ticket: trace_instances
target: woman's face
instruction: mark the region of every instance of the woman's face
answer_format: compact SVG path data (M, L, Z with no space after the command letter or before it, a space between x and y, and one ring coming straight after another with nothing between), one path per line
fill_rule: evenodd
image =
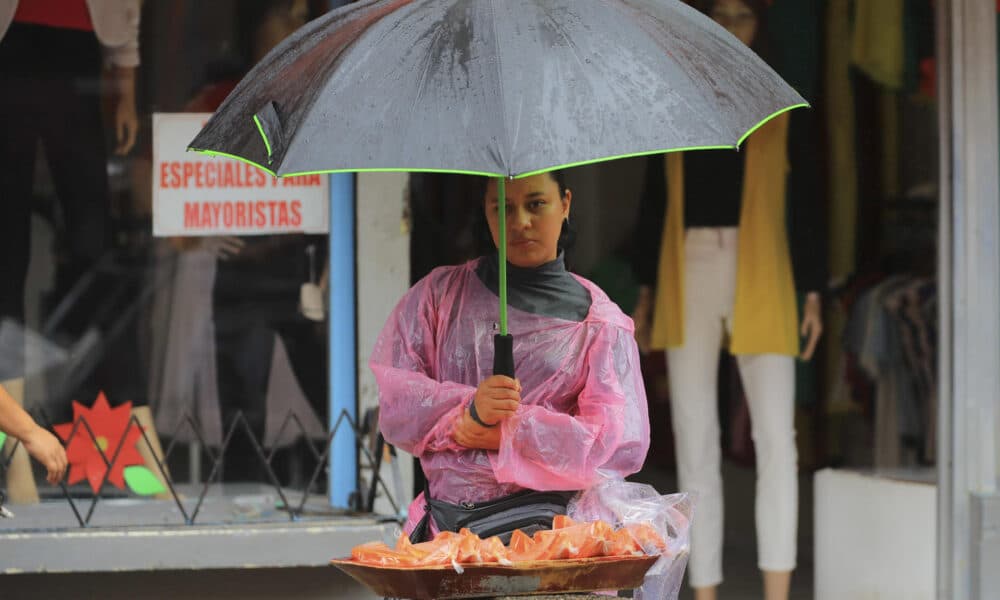
M507 234L507 259L511 264L521 267L536 267L554 260L558 255L558 244L563 222L568 217L571 203L571 192L567 190L564 196L560 196L558 185L550 174L541 174L520 179L507 180L506 187ZM492 178L488 184L485 201L485 212L494 243L499 248L498 190L496 180Z
M711 18L724 27L746 45L751 46L756 35L758 25L756 16L751 7L741 0L715 0L710 13Z

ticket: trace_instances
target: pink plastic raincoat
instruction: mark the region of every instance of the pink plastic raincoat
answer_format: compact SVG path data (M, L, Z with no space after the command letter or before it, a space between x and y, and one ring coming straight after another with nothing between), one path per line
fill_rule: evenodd
M480 281L475 271L477 260L459 266L438 268L412 287L393 310L376 343L370 362L380 390L380 428L388 442L419 457L434 498L454 503L487 501L525 488L539 490L583 490L609 477L622 478L641 469L649 446L649 426L646 400L632 322L593 282L576 278L591 294L592 304L585 321L576 322L509 309L509 329L514 338L514 361L522 389L522 407L502 424L500 451L474 450L458 445L451 436L452 425L472 400L478 384L492 374L493 338L497 326L498 298ZM411 506L406 532L425 514L420 495Z

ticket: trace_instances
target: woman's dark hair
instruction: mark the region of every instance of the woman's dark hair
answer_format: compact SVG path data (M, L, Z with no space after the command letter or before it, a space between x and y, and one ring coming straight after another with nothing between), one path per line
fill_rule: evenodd
M756 17L757 25L755 36L751 47L767 64L772 64L772 50L767 26L768 0L740 0L748 7L750 8ZM701 0L695 5L699 10L705 14L710 16L718 0Z
M547 173L557 184L559 191L560 197L564 197L567 189L565 182L565 174L563 170L555 170L547 172Z
M484 211L478 210L476 214L474 225L478 253L482 255L491 254L496 250ZM566 264L569 269L569 252L575 246L576 236L576 228L571 220L567 219L563 222L558 244L559 249L566 253ZM561 170L556 170L546 172L558 186L560 197L565 197L567 189L565 181L565 172ZM485 198L489 178L478 178L482 181L479 190L479 198Z

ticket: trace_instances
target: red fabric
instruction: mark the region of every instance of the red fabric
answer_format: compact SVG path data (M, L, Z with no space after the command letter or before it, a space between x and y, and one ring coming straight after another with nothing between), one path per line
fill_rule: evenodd
M90 14L85 0L20 0L14 18L14 22L35 24L64 29L69 29L87 31L93 31L94 29Z
M208 84L201 89L184 107L184 112L215 112L221 104L237 85L238 81L234 79Z
M932 57L921 60L920 65L920 72L919 87L920 93L926 97L932 99L936 97L936 60ZM997 0L999 4L1000 0Z

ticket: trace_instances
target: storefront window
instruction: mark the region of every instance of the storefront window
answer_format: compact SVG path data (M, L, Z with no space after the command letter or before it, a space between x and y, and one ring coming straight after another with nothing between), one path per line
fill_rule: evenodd
M6 445L5 485L9 499L41 499L144 496L198 498L205 484L261 484L280 496L279 486L325 496L324 450L329 443L327 405L327 328L323 305L327 235L304 233L288 221L280 234L187 236L154 237L154 187L158 179L153 126L155 113L212 113L254 63L283 38L328 8L330 3L301 0L245 0L144 2L121 2L122 15L91 14L82 0L69 12L58 2L21 3L0 44L2 157L0 191L7 209L0 253L5 284L0 291L0 367L5 385L36 419L70 440L69 484L63 489L45 484L43 475L10 456L13 441Z

